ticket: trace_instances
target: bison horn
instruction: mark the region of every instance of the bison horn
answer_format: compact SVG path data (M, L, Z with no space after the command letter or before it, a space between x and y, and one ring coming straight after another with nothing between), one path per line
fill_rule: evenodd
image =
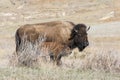
M77 33L79 31L75 29L73 30Z
M90 28L90 25L87 30L87 32Z

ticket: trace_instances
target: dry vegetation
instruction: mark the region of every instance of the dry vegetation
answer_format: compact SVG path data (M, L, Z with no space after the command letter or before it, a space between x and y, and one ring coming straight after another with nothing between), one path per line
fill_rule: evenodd
M119 25L120 27L119 19L118 15L116 19L116 17L114 11L114 6L113 1L115 0L61 0L61 2L58 0L8 0L1 0L0 5L0 59L0 80L120 80L120 32ZM83 52L78 52L77 48L73 52L69 57L66 57L62 58L62 66L58 67L51 63L42 61L40 56L43 52L39 53L39 57L36 53L36 49L37 45L33 46L31 44L27 44L28 48L27 46L22 52L22 55L18 56L12 55L15 50L15 42L14 37L16 29L21 25L29 23L31 24L34 23L52 21L54 20L63 20L72 21L76 23L84 23L91 26L91 28L89 32L88 33L90 44ZM28 67L27 67L20 64L24 61L26 62ZM19 62L18 60L19 57ZM37 58L37 63L36 61Z

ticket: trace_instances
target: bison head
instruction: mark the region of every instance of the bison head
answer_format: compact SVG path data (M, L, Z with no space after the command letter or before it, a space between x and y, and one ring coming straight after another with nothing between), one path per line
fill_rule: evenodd
M85 24L78 24L72 29L71 34L71 35L70 39L69 39L71 43L70 42L70 47L73 48L74 48L78 47L79 51L83 51L85 48L86 47L89 45L87 34L87 32L90 28L89 26L88 30Z

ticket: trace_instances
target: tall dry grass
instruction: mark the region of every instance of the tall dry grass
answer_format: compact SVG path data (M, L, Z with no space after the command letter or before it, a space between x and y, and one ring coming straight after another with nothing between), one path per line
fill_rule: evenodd
M62 58L62 62L63 62L61 66L59 67L66 68L64 69L68 68L84 70L92 70L97 71L114 72L120 72L120 55L118 50L113 48L107 48L104 46L97 46L93 44L94 45L91 45L82 52L78 52L76 49L73 53L75 55L69 55L71 56ZM37 48L43 41L44 43L45 37L41 37L40 36L39 41L37 41L33 46L33 44L27 41L23 41L25 42L23 47L21 47L21 51L17 53L19 54L13 56L11 62L12 60L11 64L15 66L20 66L37 67L42 67L49 66L53 67L51 63L49 65L49 58L50 60L47 49L42 50Z
M82 69L86 69L84 70L88 69L91 69L96 71L99 70L110 72L120 72L120 56L119 51L117 51L114 49L109 48L111 49L99 48L95 50L92 50L92 53L85 56L84 60L82 60L82 66L81 64Z
M14 52L14 53L11 58L10 61L10 65L15 66L25 66L32 67L36 65L36 64L39 65L40 64L40 60L44 59L43 58L48 56L48 52L47 54L48 51L43 51L42 48L38 48L44 41L45 40L45 36L43 36L39 37L39 38L34 44L28 41L27 40L25 35L25 39L24 37L19 48L19 51L18 52ZM46 48L45 50L47 50Z
M66 58L63 58L63 63L64 61L63 65L65 69L66 68L78 69L82 71L90 70L97 71L101 71L115 73L113 72L117 73L116 72L120 73L120 56L119 51L118 51L114 49L108 48L110 49L101 48L95 47L97 48L93 47L89 47L89 48L84 51L85 52L77 53L75 51L75 55L70 56Z

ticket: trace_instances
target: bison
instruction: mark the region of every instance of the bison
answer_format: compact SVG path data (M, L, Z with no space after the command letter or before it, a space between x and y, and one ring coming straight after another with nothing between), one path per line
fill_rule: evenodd
M45 42L41 44L38 46L38 51L41 51L38 53L42 53L40 52L44 53L40 55L43 56L46 60L46 56L50 56L50 61L55 62L56 62L57 65L60 65L61 64L61 60L62 56L66 56L72 53L71 49L67 46L61 44L57 42Z
M45 38L44 42L56 42L60 44L68 47L72 50L72 49L77 48L80 50L78 51L83 51L89 44L88 38L87 35L87 31L88 31L90 27L87 30L87 26L84 24L74 24L73 22L65 21L50 21L52 22L47 22L35 24L28 24L24 25L17 29L15 36L16 42L16 53L23 47L24 43L23 44L24 39L30 42L34 45L37 40L39 43L39 37L44 36L45 36Z

